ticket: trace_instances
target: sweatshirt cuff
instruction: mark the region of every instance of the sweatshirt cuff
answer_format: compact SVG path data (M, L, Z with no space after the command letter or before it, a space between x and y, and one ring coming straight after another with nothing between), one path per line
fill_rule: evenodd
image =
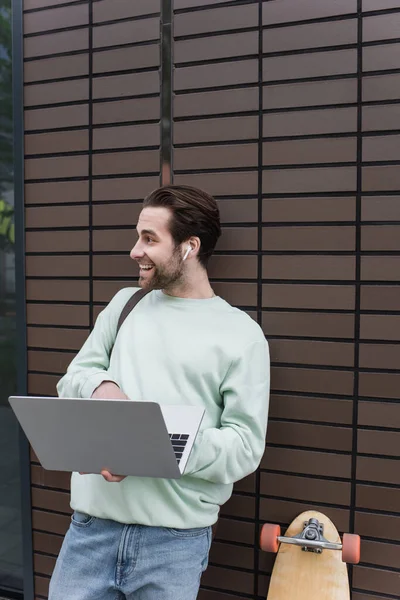
M87 378L81 387L79 396L82 398L90 398L95 390L101 383L105 381L109 381L113 383L118 386L118 383L111 378L106 371L101 371L93 374Z
M191 475L198 471L198 459L199 453L198 449L201 443L202 436L203 432L199 432L196 440L193 446L183 474L186 475Z

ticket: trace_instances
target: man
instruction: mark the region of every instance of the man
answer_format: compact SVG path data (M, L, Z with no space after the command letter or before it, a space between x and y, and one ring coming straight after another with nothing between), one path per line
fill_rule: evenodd
M156 401L161 404L186 404L202 406L206 412L184 474L179 480L119 476L104 470L101 475L73 473L71 487L72 523L64 541L50 585L50 600L194 600L197 596L201 575L207 566L211 537L211 526L217 521L219 509L231 496L233 484L257 469L264 451L269 397L269 358L268 347L261 329L247 314L233 307L214 294L205 268L220 235L219 213L215 200L203 191L185 186L164 186L146 197L137 227L138 240L130 255L140 266L139 286L150 291L128 316L115 340L118 319L125 304L135 290L130 288L119 291L98 317L93 331L59 383L58 392L61 397L83 397Z

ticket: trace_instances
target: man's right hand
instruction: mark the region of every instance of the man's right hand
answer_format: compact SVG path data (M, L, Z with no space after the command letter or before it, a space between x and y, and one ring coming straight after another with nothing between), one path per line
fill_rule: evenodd
M103 381L94 391L91 398L98 399L121 399L128 400L128 398L116 384L110 381Z
M127 400L129 399L116 384L110 381L104 381L95 389L91 397L91 398L96 399L120 399ZM119 482L126 478L124 476L113 475L104 469L103 469L102 474L105 480L109 482ZM80 472L80 475L88 475L89 473Z

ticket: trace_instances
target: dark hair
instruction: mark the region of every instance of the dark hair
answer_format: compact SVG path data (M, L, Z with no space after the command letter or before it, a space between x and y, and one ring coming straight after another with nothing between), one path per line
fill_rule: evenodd
M193 187L182 185L167 185L153 191L144 199L144 207L165 207L171 210L171 219L169 225L170 232L176 245L180 244L193 236L198 237L201 243L198 259L202 266L206 267L209 259L212 255L218 239L221 233L219 210L215 199L204 191Z

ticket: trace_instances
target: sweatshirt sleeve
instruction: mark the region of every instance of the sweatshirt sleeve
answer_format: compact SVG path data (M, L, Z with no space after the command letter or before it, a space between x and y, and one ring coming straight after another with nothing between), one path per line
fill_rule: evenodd
M247 346L239 358L233 361L223 382L220 389L224 402L224 409L221 416L221 427L204 429L197 438L184 474L222 484L231 484L243 478L256 470L264 453L269 404L270 364L268 343L264 340L254 342Z
M96 321L94 328L79 352L70 364L66 373L57 384L58 397L85 398L90 398L97 387L104 381L111 381L119 385L108 373L110 352L115 341L117 324L121 312L125 304L132 294L134 290L126 288L117 293L111 301L99 315Z

